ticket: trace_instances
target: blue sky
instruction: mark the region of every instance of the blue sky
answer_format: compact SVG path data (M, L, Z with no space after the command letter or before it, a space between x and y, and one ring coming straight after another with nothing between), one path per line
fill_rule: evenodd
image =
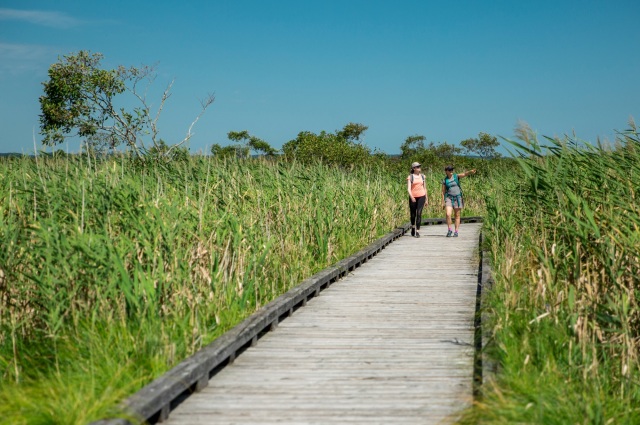
M103 53L103 67L157 65L158 74L150 94L151 103L158 104L160 93L173 78L175 82L159 122L161 137L170 143L181 140L200 109L199 100L214 92L217 99L196 125L190 144L191 152L207 151L212 143L227 144L227 132L245 130L278 148L302 131L333 131L352 121L370 126L363 139L369 147L396 154L407 135L422 134L430 141L455 143L483 132L510 138L519 119L528 123L539 135L560 136L574 132L583 141L614 140L616 130L625 130L630 116L640 118L640 57L636 51L640 43L640 3L636 0L529 1L289 0L187 1L55 1L0 0L0 152L33 152L34 139L39 149L38 102L49 66L61 56L81 50ZM77 142L71 141L59 148L77 152Z

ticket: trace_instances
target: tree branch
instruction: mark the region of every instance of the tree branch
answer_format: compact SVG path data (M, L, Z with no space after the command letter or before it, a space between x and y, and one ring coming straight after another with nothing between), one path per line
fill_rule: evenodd
M200 101L201 105L201 111L191 124L188 129L187 133L184 139L178 143L172 146L167 151L164 155L167 155L175 148L187 142L192 136L192 129L204 113L209 106L215 101L215 94L211 93L208 96Z

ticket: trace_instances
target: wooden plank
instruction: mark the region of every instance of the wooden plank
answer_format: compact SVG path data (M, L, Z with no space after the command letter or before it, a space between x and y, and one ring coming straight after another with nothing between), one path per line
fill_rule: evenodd
M331 283L347 274L348 272L379 253L393 241L402 236L406 229L406 224L375 241L366 248L305 280L296 287L276 299L220 337L158 378L121 403L119 408L142 420L165 420L173 405L194 390L199 390L206 386L209 376L216 370L235 359L236 355L248 344L253 344L264 331L274 329L282 317L288 316L297 306L305 304L310 296L317 295ZM98 425L119 425L124 422L120 419L105 419L94 422Z
M214 377L205 388L187 399L170 414L167 424L247 424L290 423L327 424L436 423L455 420L457 411L472 403L474 319L478 266L478 237L481 224L462 225L460 238L443 238L447 227L440 224L421 228L421 238L402 237L360 267L329 287L260 340Z

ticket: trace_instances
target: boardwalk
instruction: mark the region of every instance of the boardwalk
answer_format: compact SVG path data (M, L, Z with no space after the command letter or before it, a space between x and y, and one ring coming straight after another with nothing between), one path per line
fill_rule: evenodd
M424 226L421 239L405 236L390 245L370 261L324 291L245 352L211 380L206 388L188 398L173 411L165 423L172 425L199 424L422 424L451 422L459 410L470 404L472 397L474 318L478 267L478 245L480 224L463 224L460 238L445 238L446 226Z

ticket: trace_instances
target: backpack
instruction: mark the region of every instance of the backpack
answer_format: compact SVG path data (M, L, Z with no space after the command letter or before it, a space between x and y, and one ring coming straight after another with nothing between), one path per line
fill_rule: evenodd
M414 180L414 175L412 172L410 175L411 178L410 179L412 185ZM425 176L426 175L422 174L421 175L423 182L423 186L424 184L426 188L425 180Z
M457 174L453 174L453 177L454 181L460 189L460 193L462 196L463 192L462 187L461 187L458 176ZM449 188L446 183L447 179L446 175L444 180L443 178L443 183L448 191Z

